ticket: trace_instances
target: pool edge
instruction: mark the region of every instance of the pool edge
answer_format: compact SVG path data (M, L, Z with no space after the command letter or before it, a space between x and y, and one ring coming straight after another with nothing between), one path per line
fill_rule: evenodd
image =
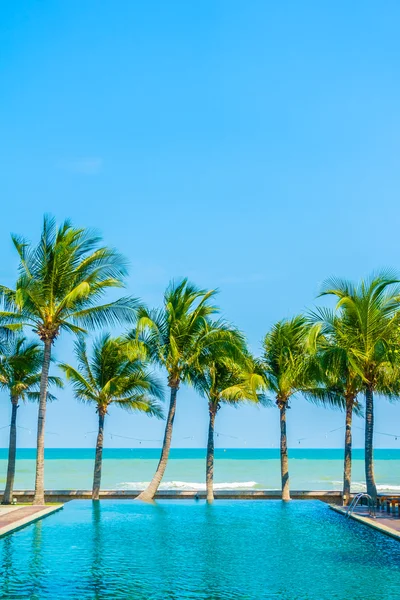
M61 504L56 506L47 507L42 510L35 513L33 515L27 516L5 526L0 529L0 539L19 530L36 522L62 509L64 505Z
M349 515L349 518L362 523L367 526L376 530L397 540L400 541L400 532L397 531L385 525L377 523L371 519L353 513ZM343 516L346 516L346 510L340 507L333 505L329 504L329 508L334 511Z

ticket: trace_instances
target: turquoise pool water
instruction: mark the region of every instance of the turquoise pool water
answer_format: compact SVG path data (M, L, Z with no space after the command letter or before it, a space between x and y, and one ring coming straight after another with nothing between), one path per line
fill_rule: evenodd
M219 501L210 507L201 502L167 501L151 505L125 501L105 501L98 503L75 501L65 506L63 510L31 526L0 540L0 597L4 599L62 599L201 600L357 600L398 600L400 596L400 543L355 522L347 522L321 502L300 501L284 504L279 501Z

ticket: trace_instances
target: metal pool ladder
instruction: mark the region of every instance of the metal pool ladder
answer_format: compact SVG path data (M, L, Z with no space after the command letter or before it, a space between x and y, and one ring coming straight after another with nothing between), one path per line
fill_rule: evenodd
M358 493L353 499L346 512L346 518L348 518L354 511L358 504L363 498L367 498L368 502L368 513L371 518L376 518L376 507L374 502L372 498L369 494L365 493Z

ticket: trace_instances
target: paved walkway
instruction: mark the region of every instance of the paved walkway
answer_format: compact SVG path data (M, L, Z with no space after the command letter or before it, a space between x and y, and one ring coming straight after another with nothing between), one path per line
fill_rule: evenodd
M0 505L0 518L6 514L13 511L20 509L22 507L15 505Z
M30 505L21 507L15 506L4 506L0 507L0 537L21 528L61 509L63 505L49 506L34 506Z
M400 518L385 511L377 511L376 518L370 518L367 507L358 506L354 512L349 516L352 518L384 533L400 540ZM331 505L330 507L337 512L344 515L346 514L346 510L340 507Z

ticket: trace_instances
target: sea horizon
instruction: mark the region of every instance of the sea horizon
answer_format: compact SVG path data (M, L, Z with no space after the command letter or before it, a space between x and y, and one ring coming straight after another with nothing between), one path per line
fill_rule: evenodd
M280 469L279 448L216 448L215 455L214 486L216 490L265 489L276 490L280 488ZM344 450L340 448L296 448L289 448L289 467L292 489L305 490L338 490L342 488ZM103 454L102 489L127 490L143 489L151 479L159 460L160 448L105 448ZM45 448L45 489L90 489L93 475L95 448ZM160 489L193 490L205 490L206 448L172 448L167 468ZM379 491L400 492L397 477L400 467L400 449L379 449L374 450L377 486ZM19 448L17 452L17 464L15 489L33 489L34 483L36 448ZM358 448L353 450L353 477L352 490L356 492L365 490L364 449ZM5 484L8 450L0 447L0 489Z
M275 446L259 448L247 446L245 447L227 447L215 448L215 453L223 453L236 451L245 452L271 452L276 453L279 457L279 449ZM304 452L337 452L344 455L344 447L333 447L329 448L319 447L310 447L288 446L288 451L301 453ZM124 451L140 451L161 452L161 447L145 447L137 446L133 447L121 446L110 448L103 448L103 456L110 453ZM67 452L85 451L83 452L95 452L95 447L88 447L84 446L80 447L66 447L61 446L57 447L45 447L45 453ZM170 457L177 452L202 452L206 455L206 446L200 446L196 447L171 447L170 452ZM384 448L374 448L374 454L385 453L398 453L400 456L400 448ZM17 448L17 453L30 452L36 452L36 446ZM364 457L364 447L353 447L351 452L355 455L362 453ZM3 452L8 453L8 447L0 447L0 458Z
M275 447L260 448L256 447L229 447L225 448L214 448L215 459L229 459L238 460L261 459L266 460L280 458L279 448ZM310 448L294 446L287 449L293 459L311 458L315 460L332 459L344 459L344 448L337 447L333 448ZM148 459L157 458L161 452L161 447L142 447L123 447L103 448L103 459L129 458L133 455L137 458L144 457ZM63 459L67 457L79 460L95 457L95 447L54 447L45 449L45 458L49 460ZM170 449L169 460L183 459L206 458L206 447L174 447ZM400 448L374 448L374 456L376 460L400 460ZM31 447L17 448L17 459L36 459L36 447ZM364 448L357 447L352 449L352 460L364 460L365 456ZM0 446L0 461L8 458L8 448Z

